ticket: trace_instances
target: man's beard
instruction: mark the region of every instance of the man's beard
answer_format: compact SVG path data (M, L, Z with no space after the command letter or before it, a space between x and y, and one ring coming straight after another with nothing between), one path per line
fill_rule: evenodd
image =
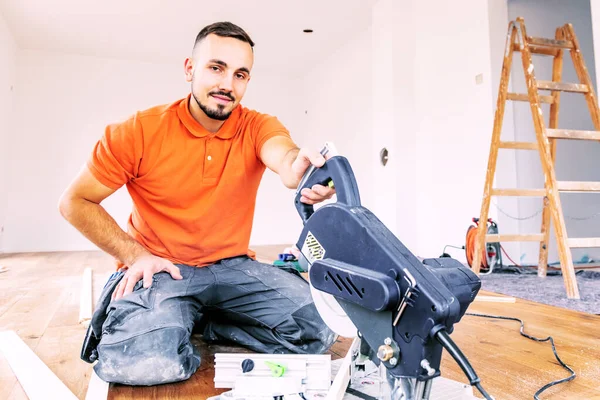
M217 109L212 109L205 105L200 102L193 92L192 93L194 98L200 108L209 118L221 121L226 121L231 114L233 110L228 112L224 111L225 107L224 105L217 105ZM230 94L222 93L214 93L224 96L231 98Z

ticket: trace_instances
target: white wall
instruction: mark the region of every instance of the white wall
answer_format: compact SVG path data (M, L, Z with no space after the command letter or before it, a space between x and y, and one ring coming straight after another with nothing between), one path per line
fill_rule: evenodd
M167 103L185 95L187 88L178 65L157 65L39 51L21 50L18 56L18 84L16 90L16 120L20 121L8 144L9 149L8 162L10 170L20 172L10 174L8 184L8 212L5 248L7 252L32 251L80 250L96 248L62 218L57 209L57 202L62 192L88 158L95 143L102 135L107 124L123 120L136 111L156 104ZM125 228L131 204L127 191L123 188L102 203L121 226Z
M594 54L600 54L600 0L590 0L590 10L592 26L593 46L593 50ZM596 77L600 75L600 57L595 57L595 65L593 66L590 65L588 68L594 68Z
M372 81L372 133L371 154L358 167L368 170L367 159L371 166L372 197L363 202L414 252L425 257L438 256L445 244L461 245L471 218L479 216L509 18L507 0L467 1L449 3L440 1L403 1L379 0L373 10L371 63ZM362 91L365 70L364 59L370 55L353 41L348 47L356 46L356 51L345 50L316 66L306 85L308 92L319 91L325 82L337 82L338 65L344 65L355 77L346 87L337 83L323 86L340 89L339 103L329 104L328 111L308 119L311 126L328 125L328 121L357 115L352 105L346 105L345 98L355 102L356 91ZM502 150L498 158L495 187L530 187L526 177L534 174L539 165L538 153ZM531 214L531 206L524 200L502 197L493 199L490 216L498 220L503 233L530 232L531 228L515 219ZM516 134L515 125L521 127L524 121L515 122L515 115L521 116L509 103L505 111L502 140L528 140ZM502 244L511 257L519 262L524 255L521 242ZM581 169L573 163L565 162L569 167L558 168L564 179L594 179L590 177L567 178L565 174L580 174ZM378 151L385 146L391 152L387 168L378 163ZM570 21L587 13L563 2L562 6L571 10ZM578 211L582 203L573 206L565 201L565 212ZM460 259L465 259L462 251L450 249L451 254ZM578 118L573 109L562 109L571 119ZM559 8L547 12L560 17L567 15ZM483 75L483 82L476 85L475 76ZM593 197L587 197L591 203L584 205L588 210L593 204ZM520 68L520 60L516 57L513 67ZM533 244L535 252L533 262L537 261L537 244ZM589 65L594 65L594 59L586 56ZM576 26L579 36L586 33ZM587 39L583 38L581 45L586 46ZM534 232L540 229L536 221ZM529 23L530 31L536 26Z
M322 147L325 141L333 142L340 154L348 158L355 175L363 204L369 204L373 198L371 176L370 149L372 126L371 43L371 30L358 32L355 37L351 38L336 51L317 65L303 77L303 102L302 107L306 132L303 145L318 148Z
M445 244L463 244L466 231L472 217L479 215L493 121L488 10L487 2L476 0L458 2L432 1L418 1L414 2L417 47L415 64L415 112L418 118L416 155L417 163L417 220L418 254L424 257L435 257L440 255ZM484 77L481 84L476 84L476 77L479 73ZM454 256L464 260L464 253L459 252Z
M4 251L4 229L6 214L6 207L8 171L6 159L8 154L7 143L8 139L11 135L11 128L14 102L13 97L15 82L17 48L13 37L2 15L0 13L0 252Z
M508 0L509 16L511 20L519 16L524 17L529 36L554 38L556 28L566 23L572 23L576 34L594 86L596 81L595 60L593 48L592 26L589 0L582 0L571 2L556 0ZM598 165L598 159L600 155L600 144L595 142L571 141L557 141L556 174L558 180L585 181L600 181L600 172ZM600 212L599 194L560 194L569 237L600 237L600 230L597 219L579 221L573 218L587 217ZM559 117L559 128L586 130L594 130L584 96L579 94L562 93ZM519 152L517 155L518 185L525 188L543 187L543 175L538 153L532 152ZM535 137L529 104L515 102L514 108L516 141L534 141ZM552 62L550 57L534 56L536 78L551 80ZM541 209L542 202L539 198L519 200L521 218L534 214ZM523 243L521 256L524 263L537 263L539 245L535 243ZM566 51L563 66L563 82L579 82L569 55ZM521 233L538 233L541 225L541 215L522 221L520 225ZM513 84L517 91L525 92L524 77L519 57L518 63L513 71ZM596 249L574 249L572 258L577 261L586 254L592 257L600 257L600 251ZM549 251L549 262L559 261L553 231ZM546 104L543 109L548 124L549 108Z
M490 39L492 98L494 111L496 111L498 93L506 44L509 20L507 0L488 0ZM519 215L519 202L517 197L493 197L491 202L489 216L498 222L501 233L512 234L519 233L519 223L517 219ZM501 188L517 188L517 175L516 164L517 150L500 149L498 157L494 187ZM511 103L507 102L505 107L501 138L504 141L515 141L514 111ZM521 253L521 242L506 242L501 244L512 259L518 259ZM514 58L513 67L520 68L520 59ZM509 91L512 91L512 78L509 82ZM514 53L517 57L520 53ZM492 131L490 127L490 135Z
M334 142L340 154L348 158L356 177L360 192L362 205L369 209L396 235L410 248L414 250L416 243L416 197L414 191L416 176L415 154L416 134L410 123L414 117L413 62L403 62L413 57L402 52L411 47L414 53L415 43L409 39L397 40L398 35L410 35L410 29L405 24L402 28L395 22L402 12L391 0L380 0L373 8L371 28L352 37L335 52L314 67L305 77L304 82L306 105L306 128L313 146L320 146L325 139ZM380 150L385 147L389 152L389 160L385 168L380 161ZM399 193L397 187L410 188L405 192Z
M371 156L373 189L374 197L371 210L411 251L417 251L416 218L416 197L412 191L404 189L416 187L416 166L414 157L416 144L414 117L414 74L415 38L411 28L413 23L412 2L394 2L390 0L380 0L373 8L372 52L372 63L373 111ZM384 166L381 162L380 153L383 148L388 149L388 163ZM399 19L406 22L398 25Z
M302 78L298 77L292 77L282 76L280 71L254 70L252 79L243 101L244 106L275 116L286 126L295 142L300 146L311 146L315 148L322 146L321 140L317 141L311 141L315 134L306 130L305 111L303 100ZM258 193L254 224L250 241L251 245L272 244L295 244L302 229L302 222L294 206L294 199L295 191L285 188L278 175L267 169L263 177Z
M92 249L96 248L65 221L56 210L59 196L89 156L94 144L102 134L106 124L122 120L137 110L170 102L187 95L189 88L183 77L182 62L162 65L37 51L23 50L18 53L18 73L15 99L16 107L15 120L20 121L13 135L9 135L7 146L10 150L7 160L9 171L19 171L9 175L6 192L7 210L5 245L5 252L72 250ZM292 131L296 128L294 111L299 107L282 100L282 93L294 93L289 81L281 82L267 74L257 73L253 78L244 104L278 116ZM258 217L254 237L257 241L268 242L277 237L262 219L270 212L293 216L292 199L288 201L288 209L280 201L287 191L281 183L268 180L266 190L273 189L257 210ZM121 189L102 204L123 228L131 209L131 202L125 189Z
M463 245L465 232L471 218L479 214L492 125L492 101L488 12L487 3L475 0L453 3L438 1L404 1L380 0L374 6L371 33L371 53L364 39L355 39L333 56L336 61L327 60L316 66L306 83L308 93L316 92L315 98L333 95L326 89L335 88L334 97L323 100L320 114L309 120L309 127L329 126L331 120L355 122L368 106L365 74L372 73L372 106L371 143L365 146L361 127L354 127L355 143L343 143L351 157L358 160L355 154L363 154L363 162L353 161L354 170L363 169L371 174L371 179L360 177L361 192L369 195L362 200L413 253L426 257L438 257L446 244ZM386 168L379 164L379 151L384 146L390 151L390 158ZM475 83L476 74L483 74L484 82L480 86ZM457 251L456 258L464 258L464 253Z

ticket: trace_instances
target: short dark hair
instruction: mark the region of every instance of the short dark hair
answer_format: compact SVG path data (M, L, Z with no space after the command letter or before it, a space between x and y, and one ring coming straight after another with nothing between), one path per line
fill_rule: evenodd
M229 37L237 39L247 43L253 48L254 43L248 34L240 27L230 22L216 22L205 27L199 32L194 43L194 48L201 41L210 34L214 34L221 37Z

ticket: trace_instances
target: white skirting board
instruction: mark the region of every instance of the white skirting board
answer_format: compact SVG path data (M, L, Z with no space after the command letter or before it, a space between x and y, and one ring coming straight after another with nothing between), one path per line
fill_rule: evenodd
M492 302L511 303L515 303L516 299L513 297L499 296L495 296L477 295L474 300L474 302Z
M352 368L352 362L360 344L360 339L355 337L345 357L344 358L332 384L327 395L326 400L339 400L343 399L346 389L351 378Z
M20 384L30 400L44 400L48 399L77 400L77 398L52 372L18 336L14 331L5 331L0 333L0 350L10 365Z
M91 375L86 395L85 400L106 400L108 396L109 387L109 383L106 382L99 378L92 368L92 375Z

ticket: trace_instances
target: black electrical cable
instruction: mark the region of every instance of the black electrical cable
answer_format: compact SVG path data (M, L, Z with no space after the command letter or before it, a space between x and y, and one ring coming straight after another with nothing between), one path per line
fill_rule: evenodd
M524 332L524 322L518 318L474 313L466 313L465 315L487 318L516 321L521 324L520 330L520 334L525 337L532 340L539 342L543 342L550 341L552 348L554 354L556 359L562 367L571 372L570 376L565 378L553 381L545 385L537 391L534 395L534 400L539 400L539 395L546 390L551 387L555 385L575 379L576 373L567 365L561 360L557 353L553 338L549 336L543 339L537 338L529 335Z
M475 386L484 397L486 399L493 399L484 389L481 385L481 383L476 383Z
M378 400L378 398L376 397L371 396L367 394L357 390L350 387L349 386L346 390L346 393L348 393L354 396L364 400Z
M479 378L466 357L462 352L459 347L455 344L446 331L442 329L438 331L435 335L436 338L455 360L468 378L471 385L476 387L486 400L493 400L491 396L485 391L481 385Z

